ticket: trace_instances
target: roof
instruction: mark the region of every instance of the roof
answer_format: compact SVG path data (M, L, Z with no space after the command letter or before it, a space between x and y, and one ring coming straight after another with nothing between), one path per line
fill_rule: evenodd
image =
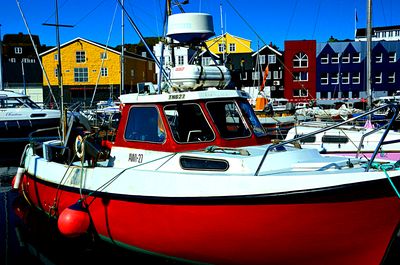
M276 50L269 45L265 45L258 50L259 51L254 52L252 56L255 56L256 55L266 48L267 48L273 52L280 56L282 56L282 53Z
M374 33L376 31L396 30L400 30L400 25L396 25L394 26L373 27L372 29L372 33ZM356 30L356 37L365 37L367 35L366 30L368 29L364 28L360 28Z
M30 37L28 34L24 34L20 32L21 33L15 34L5 34L3 38L3 45L18 44L25 43L29 45L32 45ZM38 35L32 35L32 38L34 42L37 46L40 46L40 42L39 37Z
M236 36L229 33L224 33L223 35L219 35L214 37L214 38L209 39L206 41L211 41L215 39L219 39L223 37L225 35L229 35L233 37L234 38L236 38L244 40L251 42L252 41L241 37Z
M79 37L76 38L71 40L60 45L60 48L62 48L71 44L72 43L79 41L83 41L98 47L102 49L106 49L108 51L112 52L116 54L121 55L121 52L113 48L107 47L105 45L89 40ZM141 56L133 53L127 52L125 50L124 55L124 56L136 58L145 60L149 60L153 61L153 59L151 58ZM45 54L51 53L57 49L57 47L54 47L38 55L42 56L47 55Z
M149 95L147 94L139 94L135 93L131 94L124 94L120 96L120 100L122 104L137 103L149 103L166 102L187 101L205 99L230 98L249 98L249 95L245 91L237 90L218 90L214 90L192 91L188 92L166 93Z

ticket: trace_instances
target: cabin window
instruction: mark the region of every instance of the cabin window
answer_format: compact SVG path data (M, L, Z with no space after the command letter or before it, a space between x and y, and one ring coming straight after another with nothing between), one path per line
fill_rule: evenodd
M323 143L348 143L349 141L348 137L339 135L323 135L322 140Z
M253 130L254 134L258 137L264 136L267 134L266 133L263 126L261 124L254 112L252 107L247 103L243 102L239 102L239 106L244 116L249 122L250 125Z
M145 107L132 107L129 111L128 121L125 130L125 139L129 141L138 141L160 143L164 142L165 138L166 138L165 129L158 111L155 106L147 106Z
M224 101L222 102L210 102L206 105L209 112L221 136L222 137L228 139L246 137L248 137L252 134L244 121L242 116L240 115L240 111L234 101Z
M192 103L184 104L180 103L178 104L173 104L165 106L164 111L174 138L176 142L181 143L188 143L203 142L212 141L214 138L214 134L203 113L200 106L197 104Z
M190 170L201 170L222 171L226 171L229 167L229 166L228 162L224 160L210 159L195 157L182 156L180 159L180 164L183 169Z

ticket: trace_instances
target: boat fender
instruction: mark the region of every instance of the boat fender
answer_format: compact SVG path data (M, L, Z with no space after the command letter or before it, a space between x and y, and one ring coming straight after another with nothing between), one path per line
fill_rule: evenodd
M82 201L78 201L78 202L64 209L61 213L58 219L57 225L59 230L64 236L71 237L77 237L87 232L90 223L90 219L89 214L86 207L82 205Z
M14 190L19 189L21 183L22 177L25 172L25 168L21 167L20 168L19 166L16 174L13 179L12 183L14 184L12 186Z
M75 144L74 147L76 154L78 158L82 158L84 154L84 148L85 148L83 139L81 135L78 135L75 140Z

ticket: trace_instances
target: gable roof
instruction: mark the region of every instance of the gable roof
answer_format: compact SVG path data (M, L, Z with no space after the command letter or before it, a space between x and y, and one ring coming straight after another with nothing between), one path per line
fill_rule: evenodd
M83 41L98 47L102 49L106 49L107 51L112 52L116 54L121 55L121 52L113 48L107 47L105 45L89 40L79 37L76 38L71 40L60 45L60 49L61 48L65 47L75 42L79 41ZM141 59L154 61L153 60L153 59L148 57L144 57L136 54L125 51L124 54L124 56ZM39 55L39 56L43 56L56 50L57 48L58 47L54 47L40 54Z
M282 56L282 53L277 50L273 48L269 45L265 45L258 50L259 51L254 52L252 56L254 56L261 52L263 50L267 48L276 54L280 56Z
M219 35L207 40L208 41L216 40L222 38L223 36L228 35L234 38L239 39L240 39L251 42L252 41L241 37L240 37L233 35L227 32L226 33Z

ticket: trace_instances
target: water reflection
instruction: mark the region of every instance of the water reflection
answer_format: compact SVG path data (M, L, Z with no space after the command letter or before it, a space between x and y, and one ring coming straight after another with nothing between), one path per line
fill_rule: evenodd
M110 244L97 239L87 234L77 238L67 238L61 235L58 230L56 220L48 217L41 212L29 206L25 200L14 191L10 191L11 187L10 185L0 187L1 202L0 211L0 264L9 265L18 265L22 264L37 265L41 264L50 265L90 264L99 263L103 264L107 263L118 264L181 264L179 262L133 252L116 247Z

